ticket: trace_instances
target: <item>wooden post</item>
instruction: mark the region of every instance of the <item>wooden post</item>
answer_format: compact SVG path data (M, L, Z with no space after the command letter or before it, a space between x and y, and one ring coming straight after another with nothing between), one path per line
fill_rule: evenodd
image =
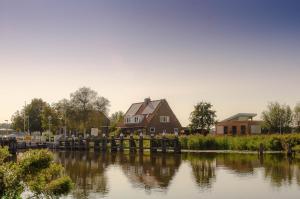
M155 139L154 134L151 134L150 143L150 152L155 152L153 153L157 152L157 148Z
M86 150L90 151L89 150L90 144L90 139L88 138L86 138Z
M142 153L143 153L143 133L140 133L139 140L139 152Z
M264 152L264 147L262 143L261 143L259 147L259 155L262 156L263 156Z
M293 155L292 147L290 143L288 143L288 146L287 155L290 157L294 156Z
M114 136L111 136L111 152L116 152L117 151L117 147L116 142Z
M16 154L17 152L17 142L16 138L11 138L7 141L9 142L7 143L9 148L9 152L13 154Z
M99 140L100 139L96 138L94 140L94 151L98 151L99 149Z
M105 134L103 134L102 141L102 152L106 152L107 146L107 139Z
M176 135L174 141L174 152L177 153L181 153L181 145L178 138L178 135Z
M123 133L121 133L119 138L120 140L120 142L119 151L122 152L124 151L124 137Z
M80 150L84 149L84 144L82 138L79 138L79 148Z
M75 142L74 138L72 136L71 140L72 138L71 143L71 150L73 151L74 150Z
M130 152L135 152L136 150L136 146L132 133L130 136L129 144Z
M166 144L167 140L165 136L166 135L163 135L161 144L162 146L162 151L164 154L165 152L166 154L167 148Z

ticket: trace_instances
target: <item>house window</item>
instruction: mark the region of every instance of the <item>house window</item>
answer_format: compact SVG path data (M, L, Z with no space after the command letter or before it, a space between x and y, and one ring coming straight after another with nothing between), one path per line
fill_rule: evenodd
M150 133L155 133L155 128L153 127L150 128Z
M163 123L169 123L170 121L170 117L168 116L160 116L160 122Z
M130 123L130 117L126 117L125 119L125 123Z
M135 124L136 123L139 123L139 118L136 116L134 119Z
M237 127L236 126L232 126L232 135L236 135L237 133Z
M179 132L178 128L174 128L174 132L175 134L178 133L179 133Z
M224 126L224 133L225 135L228 134L228 126Z
M243 125L241 127L241 134L246 134L246 127L247 126Z

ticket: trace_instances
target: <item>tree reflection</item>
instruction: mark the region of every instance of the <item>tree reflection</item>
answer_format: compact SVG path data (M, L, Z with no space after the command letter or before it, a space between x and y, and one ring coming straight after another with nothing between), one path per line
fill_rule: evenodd
M216 176L215 169L216 171L215 155L213 154L206 154L205 156L197 154L189 154L185 156L185 159L189 160L193 173L194 179L195 177L196 183L202 188L206 188L204 189L210 188L213 186L212 185L216 178Z
M64 166L67 174L71 177L76 186L73 192L73 198L90 198L91 193L98 193L97 197L105 196L109 193L108 178L106 172L107 168L113 164L117 165L135 188L141 188L145 190L149 193L154 189L162 191L166 191L170 185L181 165L182 161L187 162L190 166L195 183L202 189L211 189L217 178L216 173L217 168L229 171L238 176L245 177L256 174L256 168L261 168L266 181L270 181L273 186L280 187L284 185L291 185L296 181L300 187L300 158L290 159L283 154L277 154L273 155L269 154L260 157L256 154L227 154L205 153L198 154L184 153L180 155L172 154L141 154L137 153L133 154L83 152L81 151L56 152L56 160Z
M57 155L57 161L61 163L65 168L66 172L71 178L75 184L75 188L73 192L73 198L88 198L90 193L100 193L104 196L108 193L107 178L105 174L105 169L107 168L108 156L105 154L92 153L79 151L73 152L60 152L56 153Z

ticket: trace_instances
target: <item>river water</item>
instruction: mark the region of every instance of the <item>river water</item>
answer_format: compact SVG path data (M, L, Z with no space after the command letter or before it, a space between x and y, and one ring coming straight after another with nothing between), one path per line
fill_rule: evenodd
M63 198L76 198L80 199L89 198L139 199L145 198L150 199L234 199L300 199L300 159L290 159L281 154L266 154L263 158L259 158L256 154L238 154L194 153L184 153L180 155L170 154L159 154L153 155L147 154L141 155L137 154L133 155L127 154L106 154L91 152L55 152L56 161L62 164L65 168L67 173L72 179L75 184L74 190L68 195Z

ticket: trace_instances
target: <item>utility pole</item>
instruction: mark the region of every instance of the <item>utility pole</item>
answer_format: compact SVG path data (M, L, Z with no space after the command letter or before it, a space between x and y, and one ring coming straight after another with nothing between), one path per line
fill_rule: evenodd
M8 136L8 120L5 120L6 124L6 133Z
M27 118L28 122L28 132L30 135L30 127L29 118L30 120L29 116L29 114Z
M48 117L49 125L49 132L51 132L51 121L52 117L50 116Z
M26 130L26 112L25 114L26 106L26 102L25 100L24 113L24 134Z
M64 110L64 137L66 137L66 129L67 131L66 122L66 110Z

